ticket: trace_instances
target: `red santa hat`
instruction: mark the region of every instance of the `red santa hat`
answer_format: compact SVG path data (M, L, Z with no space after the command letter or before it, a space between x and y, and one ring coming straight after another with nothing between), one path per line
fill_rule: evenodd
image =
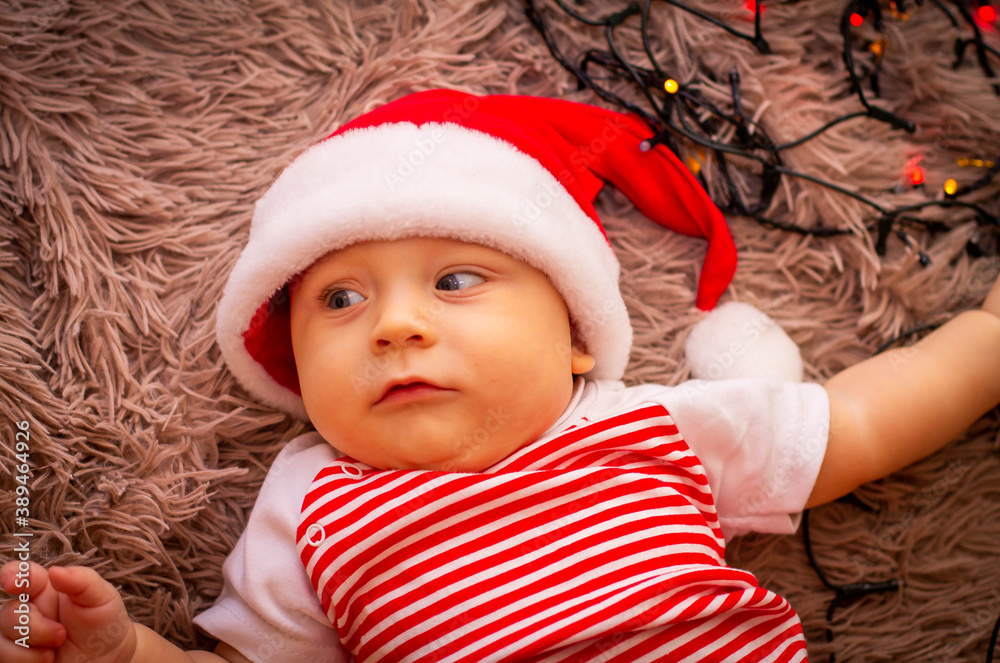
M734 276L737 252L724 217L686 166L664 145L647 146L653 132L637 117L564 100L508 95L476 96L444 89L411 94L354 119L292 161L256 205L247 245L232 272L218 309L217 330L223 357L242 384L263 401L305 418L290 339L287 282L328 252L363 241L420 236L447 237L488 246L520 259L545 273L566 302L580 339L597 363L589 376L616 380L622 376L630 353L632 330L618 286L619 266L592 202L606 179L627 195L644 215L671 230L709 240L695 300L698 308L711 309Z

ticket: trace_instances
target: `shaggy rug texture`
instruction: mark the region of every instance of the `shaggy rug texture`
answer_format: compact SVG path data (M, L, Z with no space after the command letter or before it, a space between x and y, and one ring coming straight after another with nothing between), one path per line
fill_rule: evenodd
M246 241L254 201L292 158L346 120L411 91L444 86L477 93L525 93L604 104L555 62L518 1L159 0L13 0L0 6L0 558L13 558L17 532L31 532L31 558L41 563L88 564L120 588L133 617L187 647L212 645L190 622L221 590L220 566L242 529L269 464L283 444L308 428L250 399L227 371L214 341L215 310L226 277ZM812 660L865 661L983 661L1000 605L1000 416L995 410L934 456L856 492L868 508L841 502L811 512L811 539L820 565L833 585L899 579L900 590L842 602L828 623L827 607L835 595L809 566L803 537L751 535L731 541L727 557L791 600L803 619ZM740 268L725 298L753 303L779 322L803 350L807 380L820 381L866 357L902 331L978 305L1000 269L996 255L971 258L965 246L977 231L976 214L965 207L935 207L913 215L945 224L932 233L910 224L907 241L890 234L885 257L874 251L872 207L801 178L784 178L766 215L798 226L852 229L852 234L825 238L776 230L739 216L728 217L740 252ZM987 172L960 158L995 159L1000 151L1000 100L974 56L953 69L955 39L972 35L968 26L955 27L933 2L911 7L908 20L891 16L884 2L886 42L875 103L918 124L912 135L868 118L852 119L783 154L785 166L858 192L890 208L938 198L946 177L968 185ZM720 107L730 108L729 70L740 72L742 108L777 142L789 142L860 106L842 62L841 0L764 3L763 28L773 53L761 55L749 43L665 2L652 5L651 46L662 66L684 83L695 79ZM675 384L689 377L681 346L699 314L692 304L705 242L670 234L638 214L623 196L609 188L598 203L624 268L622 285L637 334L627 381ZM569 18L550 0L538 0L558 44L571 57L605 46L603 31ZM29 520L16 522L16 422L27 422L31 465ZM745 32L753 28L743 0L704 0L692 4ZM997 216L999 186L995 182L965 198ZM623 51L642 61L636 22L617 30ZM571 5L586 16L600 17L625 5L607 0ZM870 68L864 42L877 36L867 23L858 30L855 59ZM712 154L700 155L712 194L723 192ZM739 189L752 198L755 179L749 169L733 168ZM924 188L908 184L907 167L919 162L927 171ZM987 29L987 44L998 47L996 30Z

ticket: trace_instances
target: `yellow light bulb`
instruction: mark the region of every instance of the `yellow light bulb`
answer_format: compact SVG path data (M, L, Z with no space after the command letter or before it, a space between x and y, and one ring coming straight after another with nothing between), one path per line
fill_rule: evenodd
M691 171L697 176L700 172L701 168L701 164L696 158L692 156L688 156L686 160L686 164Z
M957 182L954 178L950 178L945 181L944 186L944 191L946 195L950 196L954 195L957 190Z
M676 80L672 79L667 79L664 83L664 88L667 93L672 94L676 94L679 89L679 84Z

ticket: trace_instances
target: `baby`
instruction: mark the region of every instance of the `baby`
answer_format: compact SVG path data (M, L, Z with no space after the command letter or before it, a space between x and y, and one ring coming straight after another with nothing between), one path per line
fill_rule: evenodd
M270 470L243 535L224 566L224 593L195 622L220 641L214 652L183 652L149 629L131 622L116 590L89 568L4 565L0 582L15 598L0 610L2 661L255 661L804 661L806 648L799 620L788 603L724 561L725 539L747 531L794 532L801 509L823 503L933 453L1000 401L1000 282L993 287L981 309L962 313L901 355L889 352L855 365L821 385L749 379L626 388L621 382L632 334L617 284L618 266L591 203L605 178L625 192L648 217L670 228L710 240L696 303L711 309L734 273L736 252L722 215L671 151L645 142L650 132L636 118L559 100L432 91L410 95L352 121L292 163L257 205L248 246L234 269L219 308L219 344L233 373L262 400L310 420L317 430L289 442Z

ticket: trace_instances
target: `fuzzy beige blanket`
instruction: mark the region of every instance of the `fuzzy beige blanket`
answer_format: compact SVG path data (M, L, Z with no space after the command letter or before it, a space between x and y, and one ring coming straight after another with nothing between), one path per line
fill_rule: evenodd
M89 564L120 588L133 617L185 646L209 646L190 622L221 591L220 566L241 531L268 466L281 446L307 427L252 401L227 372L214 341L214 315L225 278L245 242L254 201L294 156L351 117L411 91L444 86L477 93L525 93L601 103L554 61L517 0L274 1L264 0L17 0L0 5L0 560L13 558L18 532L31 532L30 557L40 563ZM991 628L1000 613L1000 417L995 410L962 437L926 460L857 492L875 511L837 503L811 513L813 546L832 584L900 579L901 590L842 603L827 630L827 606L834 595L809 567L802 536L746 536L730 543L728 558L789 598L801 615L814 661L904 661L983 661ZM742 262L727 298L750 302L772 315L802 348L808 380L822 381L908 327L941 320L980 301L1000 268L997 257L970 258L965 246L976 231L975 215L959 207L926 211L948 227L933 234L909 227L910 245L892 234L885 257L876 256L867 226L876 218L869 206L801 179L785 178L767 215L793 224L856 229L852 235L824 239L764 228L750 219L729 217ZM893 207L939 197L946 177L968 184L986 172L957 158L995 159L1000 151L1000 101L973 56L953 70L953 40L971 32L954 28L932 3L911 4L908 21L886 13L886 44L877 103L919 124L913 135L861 117L784 154L787 167L838 183ZM740 71L743 109L778 141L790 141L859 106L849 89L838 28L844 0L764 2L763 29L774 52L770 56L667 3L653 3L653 47L662 65L684 82L699 78L719 105L729 104L728 71ZM698 315L691 303L705 243L666 232L640 216L620 194L604 191L599 206L624 267L623 287L638 336L627 380L675 383L688 377L681 344ZM605 48L600 31L564 17L551 0L538 0L562 48L575 57L590 47ZM17 422L27 422L31 471L29 519L16 520ZM704 0L694 4L746 32L753 25L742 0ZM994 183L969 197L997 216L999 186ZM639 61L641 47L633 23L619 29L622 47ZM625 4L608 1L568 4L590 17ZM920 161L927 174L924 189L906 185L906 166ZM858 32L858 59L867 61L862 44L878 35L864 25ZM721 192L711 155L702 155L713 192ZM931 258L926 268L918 261L918 246ZM996 29L985 36L997 48Z

